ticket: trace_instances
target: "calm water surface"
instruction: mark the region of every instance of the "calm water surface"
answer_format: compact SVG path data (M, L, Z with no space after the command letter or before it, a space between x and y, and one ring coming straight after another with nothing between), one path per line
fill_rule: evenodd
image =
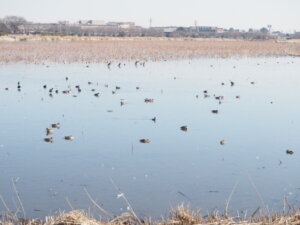
M28 217L43 217L59 210L71 210L65 199L68 198L74 209L90 209L96 215L97 211L84 192L85 187L96 201L109 212L117 215L127 210L126 205L122 198L117 198L118 192L111 182L111 178L125 195L140 216L148 215L157 218L162 215L167 216L170 207L184 202L194 208L201 208L204 214L215 209L223 211L226 200L236 184L229 208L231 213L248 211L249 215L258 207L268 207L270 211L282 210L284 196L292 206L299 206L300 182L299 176L300 168L300 58L259 58L255 59L209 59L146 63L145 67L128 63L120 68L113 64L110 70L103 64L71 64L27 65L0 65L0 193L10 208L15 209L15 195L11 180L16 180L16 186ZM53 132L54 143L44 143L47 127L59 121L62 127ZM49 97L49 88L59 89L59 93ZM75 141L64 141L65 135L74 135ZM70 85L73 93L68 95L62 93ZM224 95L221 105L213 96ZM143 144L138 141L144 138L152 140L149 144ZM144 98L154 98L154 103L145 103ZM189 126L187 133L179 129L183 125ZM286 149L294 150L294 155L286 155ZM82 93L77 92L75 85L81 85ZM21 85L21 91L16 90L18 80ZM211 97L204 98L204 89ZM219 110L219 114L213 114L210 110ZM0 210L5 211L4 206L0 203ZM220 145L220 140L225 140L225 145ZM93 96L98 91L101 97ZM152 121L153 116L157 118L156 123ZM235 86L229 85L232 80ZM42 88L47 83L47 89Z

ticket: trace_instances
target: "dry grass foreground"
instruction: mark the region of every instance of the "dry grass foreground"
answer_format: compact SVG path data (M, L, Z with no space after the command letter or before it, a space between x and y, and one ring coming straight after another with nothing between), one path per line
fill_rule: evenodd
M179 59L206 58L250 57L289 56L300 56L300 40L281 41L277 40L259 41L224 39L203 39L181 38L128 38L101 37L47 36L0 36L0 63L20 62L29 63L41 63L45 62L66 63L78 62L89 63L95 63L113 61L132 61L136 60L149 61L174 60Z
M93 218L83 211L75 210L68 213L62 213L57 216L52 216L46 217L45 221L37 220L31 220L19 219L7 216L3 216L0 222L1 225L300 225L300 213L296 212L288 216L276 214L272 216L262 216L246 220L241 219L243 218L236 218L225 216L219 216L217 212L205 218L197 211L191 211L188 207L181 205L171 211L169 219L153 222L150 218L143 220L130 213L123 213L121 216L115 217L111 220L106 222L105 221L97 220Z

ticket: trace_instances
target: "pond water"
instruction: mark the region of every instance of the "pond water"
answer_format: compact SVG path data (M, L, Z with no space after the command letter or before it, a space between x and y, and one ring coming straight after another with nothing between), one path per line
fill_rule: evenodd
M13 181L28 217L43 217L60 210L81 209L89 210L95 214L100 213L86 195L85 188L96 202L111 213L117 215L127 211L127 205L122 197L117 197L120 192L124 194L138 215L155 217L167 216L170 208L182 203L201 209L204 215L216 209L224 212L225 202L233 191L228 210L232 214L252 214L258 207L267 208L272 212L282 211L285 197L291 206L299 207L300 181L300 116L300 58L204 59L161 62L147 62L144 66L127 63L119 68L115 62L109 70L105 64L57 64L38 65L14 64L0 66L0 193L11 211L19 205L13 185ZM53 143L45 142L46 130L54 123L60 123L60 129L54 129ZM69 135L74 136L74 141L63 139ZM141 143L139 139L149 139L151 143ZM73 93L63 94L70 86ZM220 103L214 96L224 96ZM5 212L5 207L0 202L0 210ZM294 154L286 154L287 149L293 150ZM80 85L81 93L76 90L75 85ZM145 104L145 98L155 99ZM187 132L179 129L187 125ZM53 97L48 95L53 87ZM206 89L209 96L203 97ZM21 90L16 89L20 81ZM99 92L99 98L93 95ZM219 144L224 139L224 145ZM120 190L115 189L114 183ZM211 112L218 109L218 113Z

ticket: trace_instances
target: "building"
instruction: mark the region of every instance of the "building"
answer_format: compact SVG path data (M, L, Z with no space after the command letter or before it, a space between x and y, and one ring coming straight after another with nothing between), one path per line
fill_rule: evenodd
M105 22L102 20L91 20L88 22L92 25L105 25Z
M133 22L107 22L106 25L109 26L113 26L124 29L128 29L134 27L135 27L135 23Z

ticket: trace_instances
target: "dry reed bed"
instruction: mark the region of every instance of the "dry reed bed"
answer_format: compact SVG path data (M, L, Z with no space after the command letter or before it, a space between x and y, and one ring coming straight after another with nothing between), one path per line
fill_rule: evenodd
M247 220L237 217L219 216L217 212L205 218L197 211L191 211L188 207L181 205L171 211L170 216L168 219L157 221L153 221L149 218L144 220L136 217L130 213L124 213L121 215L116 217L109 221L97 220L86 213L82 211L76 210L66 213L62 213L57 216L52 216L46 217L44 221L38 220L29 220L13 218L8 216L3 216L0 222L1 225L300 225L300 216L299 211L287 216L276 214L272 216L265 216L257 217Z
M148 61L154 61L184 59L201 58L205 57L212 58L245 57L277 56L300 55L300 42L278 41L271 40L267 41L255 41L220 39L210 39L156 38L130 38L88 37L80 37L22 36L5 36L0 38L0 62L5 63L15 62L36 63L48 62L63 63L81 62L86 63L96 63L112 61L133 61L137 60Z

